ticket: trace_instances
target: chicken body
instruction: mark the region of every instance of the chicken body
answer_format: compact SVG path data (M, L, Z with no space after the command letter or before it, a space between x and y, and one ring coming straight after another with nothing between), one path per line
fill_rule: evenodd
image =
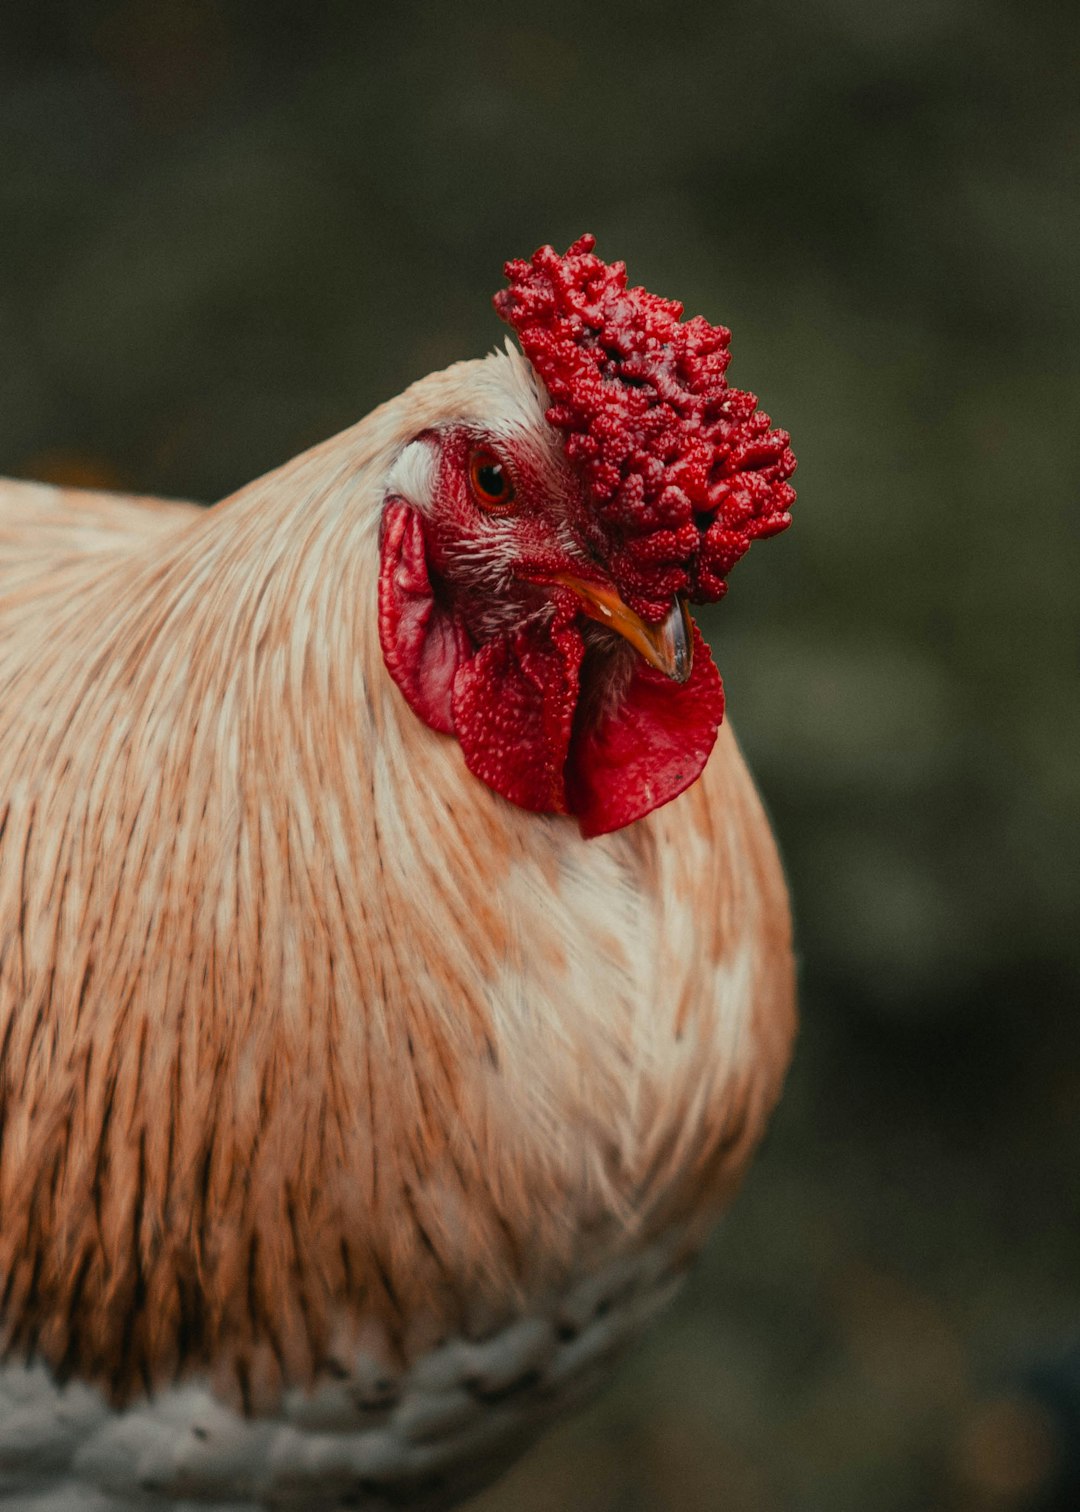
M12 484L0 486L0 1302L8 1362L0 1371L0 1505L31 1509L443 1507L489 1478L541 1423L588 1390L677 1280L735 1187L779 1091L793 1032L793 977L786 893L769 827L727 725L699 782L624 830L585 841L570 817L529 813L496 796L466 769L458 743L417 720L386 671L375 632L379 528L386 497L424 486L408 443L449 420L548 438L543 403L521 357L505 353L428 378L354 427L209 510Z

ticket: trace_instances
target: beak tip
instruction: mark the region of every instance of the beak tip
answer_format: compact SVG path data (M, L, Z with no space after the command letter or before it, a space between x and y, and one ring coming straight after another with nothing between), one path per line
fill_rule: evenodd
M576 594L588 616L625 638L642 655L649 665L677 684L685 684L691 677L693 665L693 628L686 602L682 596L676 597L665 619L658 625L650 626L628 607L614 588L581 579L569 574L559 574L556 580Z
M685 600L680 596L675 602L663 628L665 647L668 653L665 669L672 680L680 684L685 684L691 676L693 663L693 645L691 621Z

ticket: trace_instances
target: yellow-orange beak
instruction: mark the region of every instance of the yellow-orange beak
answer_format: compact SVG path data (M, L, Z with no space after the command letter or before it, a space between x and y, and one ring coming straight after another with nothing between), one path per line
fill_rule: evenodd
M559 575L558 580L578 596L586 615L622 636L641 654L648 664L678 683L685 683L691 674L693 659L693 643L690 617L684 599L676 598L666 619L659 626L650 626L623 602L614 589L587 582L570 575Z

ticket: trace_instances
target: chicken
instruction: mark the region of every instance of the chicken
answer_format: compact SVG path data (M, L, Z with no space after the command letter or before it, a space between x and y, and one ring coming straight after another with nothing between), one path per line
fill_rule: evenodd
M517 265L499 306L522 344L427 377L362 421L210 509L9 483L0 488L0 1303L0 1506L47 1510L442 1507L492 1477L547 1420L593 1390L624 1345L669 1295L736 1187L778 1095L793 1038L793 973L786 891L768 824L723 713L721 682L685 604L718 596L740 551L786 524L792 454L750 397L724 385L728 335L627 284L582 238L562 259L548 249Z

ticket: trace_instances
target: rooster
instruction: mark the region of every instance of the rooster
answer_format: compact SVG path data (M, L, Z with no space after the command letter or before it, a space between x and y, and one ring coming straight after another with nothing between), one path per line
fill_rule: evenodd
M750 396L727 386L728 333L627 282L585 239L511 265L497 307L521 343L427 377L347 430L209 509L12 482L0 487L0 1506L57 1511L448 1506L496 1474L546 1421L586 1395L677 1284L742 1175L778 1095L793 1035L793 972L786 893L770 829L723 713L722 683L686 605L716 599L748 544L787 525L793 455Z

